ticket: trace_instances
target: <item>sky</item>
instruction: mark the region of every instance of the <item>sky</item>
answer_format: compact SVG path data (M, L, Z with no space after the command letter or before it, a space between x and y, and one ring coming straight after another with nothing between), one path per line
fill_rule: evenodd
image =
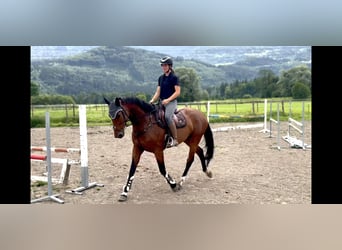
M198 2L193 0L184 1L174 0L168 5L155 0L141 0L118 1L102 0L94 1L90 0L60 1L32 0L2 0L0 11L0 45L148 45L296 45L342 45L342 34L339 29L342 25L342 17L340 13L342 2L337 0L317 1L300 0L302 1L277 1L266 0L256 1L252 0L234 1L215 0Z

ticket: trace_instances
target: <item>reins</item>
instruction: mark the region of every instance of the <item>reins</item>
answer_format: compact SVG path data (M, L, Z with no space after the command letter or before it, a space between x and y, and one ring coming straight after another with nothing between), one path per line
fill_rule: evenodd
M145 114L144 116L140 116L140 117L144 117L148 115L149 116L149 120L147 121L149 121L146 128L145 124L144 126L144 130L139 132L137 132L136 131L135 136L138 137L146 133L149 129L153 127L154 124L157 124L157 122L153 122L152 119L152 113L154 111L149 112L149 114Z
M157 111L158 110L154 107L155 108L151 111L142 115L135 117L134 120L138 120L137 121L144 117L149 116L148 123L146 127L144 123L144 127L143 131L136 132L135 135L136 136L138 137L146 133L149 129L153 127L154 124L157 124L157 121L153 122L152 117L153 117L153 113ZM121 123L120 124L120 125L124 123L126 128L127 126L128 128L127 122L130 121L131 121L132 125L135 125L136 123L136 122L129 118L129 116L126 111L122 105L120 105L120 110L119 108L115 114L115 118L120 111L121 113L122 111L125 120ZM117 129L116 128L113 124L113 129ZM116 119L111 117L109 118Z

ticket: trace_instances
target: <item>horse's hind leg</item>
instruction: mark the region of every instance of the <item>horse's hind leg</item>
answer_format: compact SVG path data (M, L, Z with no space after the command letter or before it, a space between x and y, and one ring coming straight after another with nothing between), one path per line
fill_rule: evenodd
M207 174L206 175L210 178L212 178L212 173L209 169L208 171L208 166L206 161L205 158L203 150L200 146L198 146L196 152L196 153L199 157L200 159L203 172Z
M189 148L188 158L187 159L186 166L183 172L180 183L179 183L181 187L182 185L185 180L189 170L194 160L195 151L197 153L196 147L193 146L188 144ZM203 151L202 154L203 156ZM204 155L203 158L204 160Z

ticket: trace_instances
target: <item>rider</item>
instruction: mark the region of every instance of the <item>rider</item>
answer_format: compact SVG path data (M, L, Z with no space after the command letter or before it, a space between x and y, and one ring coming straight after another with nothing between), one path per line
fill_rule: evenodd
M174 113L177 108L177 98L180 94L180 90L181 91L178 77L175 73L172 67L173 63L171 57L166 56L160 59L160 64L164 73L158 77L158 85L156 91L154 95L150 101L150 103L157 101L159 97L162 103L165 107L165 119L172 135L173 139L171 143L167 145L167 147L178 146L177 131L176 126L172 118Z

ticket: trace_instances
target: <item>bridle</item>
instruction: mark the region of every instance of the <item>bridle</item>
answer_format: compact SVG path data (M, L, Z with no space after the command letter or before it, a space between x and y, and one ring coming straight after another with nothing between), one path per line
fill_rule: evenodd
M117 109L113 110L110 110L108 116L113 120L115 120L120 112L123 114L124 119L125 120L117 125L120 125L125 124L125 127L128 127L127 122L131 121L132 125L133 123L134 122L129 119L129 116L125 109L120 105ZM149 122L147 126L148 127L144 127L144 130L136 134L136 136L139 136L147 132L153 125L157 123L152 121L152 113L156 111L155 108L154 110L150 112L147 114L145 114L138 118L149 116ZM113 123L113 129L116 130L116 127Z
M108 114L109 117L113 120L115 120L117 116L121 111L122 115L123 113L124 121L118 125L126 124L125 125L126 128L127 126L127 122L129 121L129 117L127 113L123 107L121 105L118 109L114 110L110 110ZM113 128L115 131L116 127L113 123Z

